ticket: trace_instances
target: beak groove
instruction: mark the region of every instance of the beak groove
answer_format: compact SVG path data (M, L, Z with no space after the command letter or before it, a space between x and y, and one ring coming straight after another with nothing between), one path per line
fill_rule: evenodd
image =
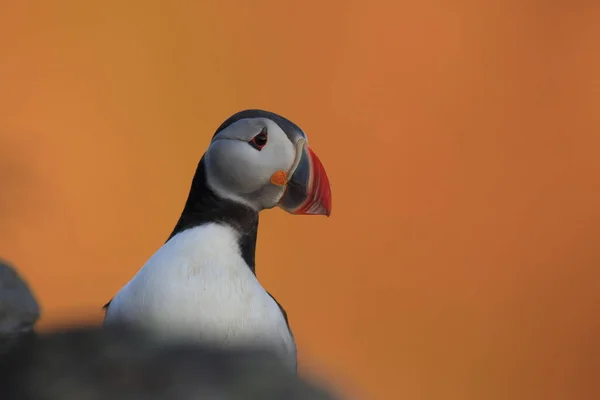
M279 202L279 206L283 209L293 214L304 215L321 215L330 216L331 212L331 192L329 180L324 167L320 160L311 148L307 145L305 141L301 140L297 145L296 150L296 158L288 176L290 177L287 184L286 191Z

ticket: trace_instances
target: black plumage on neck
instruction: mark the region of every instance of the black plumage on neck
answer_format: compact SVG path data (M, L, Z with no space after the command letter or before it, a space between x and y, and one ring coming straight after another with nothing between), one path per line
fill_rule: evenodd
M179 219L167 241L171 240L174 236L188 229L210 223L219 223L228 225L235 229L240 235L240 252L244 260L253 273L255 273L255 255L258 225L258 212L247 206L221 197L214 192L207 184L204 157L199 163L193 179L186 203Z

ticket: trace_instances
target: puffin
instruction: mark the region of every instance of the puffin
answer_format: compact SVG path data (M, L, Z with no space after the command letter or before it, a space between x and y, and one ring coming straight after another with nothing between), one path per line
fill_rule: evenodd
M225 348L261 347L272 351L291 369L297 372L297 349L285 309L261 284L256 275L255 254L260 211L277 207L293 215L321 215L329 217L331 212L331 188L324 166L308 143L307 136L299 126L283 116L262 109L249 109L238 112L227 119L217 128L208 147L197 166L183 210L168 239L104 307L105 313L103 325L124 324L140 327L165 340L201 341Z

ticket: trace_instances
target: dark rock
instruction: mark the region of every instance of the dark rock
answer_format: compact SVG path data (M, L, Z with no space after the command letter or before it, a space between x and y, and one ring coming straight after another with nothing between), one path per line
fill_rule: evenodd
M40 315L40 310L37 302L34 296L25 282L19 275L14 268L5 262L0 261L0 356L5 353L12 347L17 346L21 340L27 341L32 338L34 326Z
M0 361L0 391L3 400L98 400L102 399L121 400L196 400L203 399L226 400L325 400L334 398L322 390L303 382L296 374L288 371L274 354L259 350L228 350L196 345L169 345L159 344L142 333L122 328L80 328L61 332L39 335L29 345L16 349L7 357Z

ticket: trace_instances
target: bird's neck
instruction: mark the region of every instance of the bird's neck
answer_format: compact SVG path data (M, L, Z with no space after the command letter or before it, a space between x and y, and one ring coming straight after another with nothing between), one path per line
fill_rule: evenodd
M223 223L235 229L240 235L239 245L241 255L253 273L255 273L255 257L258 223L258 212L246 206L218 196L207 186L204 160L201 159L192 182L191 188L186 203L179 219L173 231L167 241L185 230L209 223Z

